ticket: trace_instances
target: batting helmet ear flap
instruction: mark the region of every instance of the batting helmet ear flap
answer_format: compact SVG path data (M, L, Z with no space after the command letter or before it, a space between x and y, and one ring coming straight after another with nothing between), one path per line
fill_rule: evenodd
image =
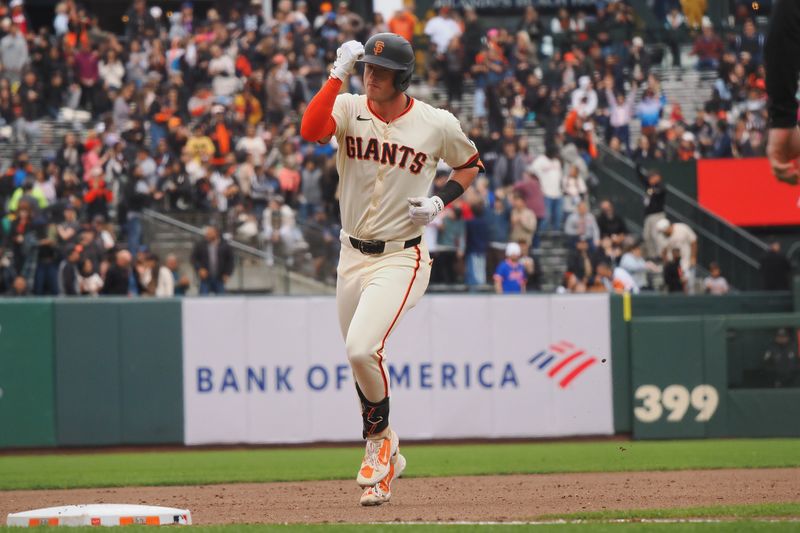
M413 74L413 67L409 70L396 72L394 83L395 88L401 92L407 91L406 90L410 84Z

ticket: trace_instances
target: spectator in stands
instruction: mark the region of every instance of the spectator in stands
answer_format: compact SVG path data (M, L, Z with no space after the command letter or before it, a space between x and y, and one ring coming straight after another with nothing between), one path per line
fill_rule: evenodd
M522 254L520 245L515 242L509 242L506 247L505 254L506 258L497 268L493 277L495 292L498 294L516 294L525 292L526 288L527 276L526 270L520 260Z
M64 206L63 214L64 220L56 226L57 246L62 252L66 253L68 246L77 242L78 236L80 229L80 224L77 219L77 213L75 208L71 205Z
M627 96L623 94L614 94L613 88L614 84L613 78L610 74L605 78L606 96L609 109L609 133L607 136L607 141L612 137L618 138L621 143L625 148L626 153L630 152L630 122L633 117L633 111L637 87L636 82L633 82Z
M662 258L666 263L670 258L670 252L676 249L680 249L681 265L681 271L685 278L687 291L692 295L694 291L695 270L697 262L697 237L694 231L686 224L678 222L671 223L667 218L658 221L656 229L666 237L666 243L662 253Z
M181 272L180 265L177 256L174 254L168 254L165 260L164 265L161 269L167 269L172 280L172 291L171 296L184 296L190 285L189 277ZM159 281L161 284L161 271L159 271ZM164 287L168 286L167 282L164 282ZM160 296L157 291L157 296Z
M26 70L23 75L22 82L18 88L17 93L21 100L22 111L14 123L15 135L17 142L23 145L33 144L38 141L41 134L40 130L39 121L45 114L44 89L41 83L38 79L36 72L32 70Z
M460 263L464 260L466 243L466 228L461 205L451 205L445 210L437 221L438 227L436 239L436 250L431 278L436 283L452 284L457 282Z
M78 245L71 245L67 250L64 258L59 265L58 274L58 294L66 296L77 296L81 294L79 277L80 273L80 265L82 246Z
M146 0L134 0L133 4L126 14L127 19L126 28L126 37L130 40L146 37L151 37L155 35L157 31L157 23L155 19L147 9ZM191 2L187 2L183 5L189 4L191 7Z
M545 200L546 213L541 230L560 231L562 227L563 207L563 196L562 185L563 175L562 164L558 156L558 148L551 144L546 147L545 153L537 157L528 170L538 177Z
M663 108L666 103L666 97L663 92L657 92L657 86L651 83L645 90L639 103L636 108L636 116L640 119L642 135L647 136L651 142L655 135L657 126L659 122Z
M600 214L597 218L597 222L601 237L611 237L614 241L619 242L628 234L627 226L623 218L616 213L613 204L608 200L603 200L600 204Z
M28 283L25 277L21 275L17 275L13 280L11 288L7 294L7 296L12 297L25 297L29 295Z
M60 259L58 250L56 246L56 232L54 223L47 221L37 223L35 228L36 236L36 242L35 259L36 269L35 267L33 293L37 295L56 295L59 293L58 286L58 271Z
M204 239L196 243L192 251L191 260L199 281L199 295L215 294L220 295L225 293L225 286L234 269L232 250L228 244L220 238L218 230L212 226L207 226L204 231Z
M403 37L409 42L413 42L415 27L418 22L411 5L406 4L402 9L398 10L388 23L388 28L390 32L397 34Z
M98 72L105 88L119 90L123 85L123 81L125 74L125 67L117 55L117 51L113 48L109 48L106 52L105 56L98 64Z
M619 267L612 268L611 264L606 262L601 262L597 265L596 272L596 276L603 284L607 291L619 294L626 292L635 294L639 292L639 287L632 276L626 269Z
M586 284L591 276L594 274L594 268L589 251L589 241L583 236L579 236L575 246L569 253L566 268L568 277L572 275L578 283Z
M527 255L535 233L537 225L537 219L534 212L527 207L524 198L520 192L515 191L511 195L510 230L507 240L514 243L521 243L522 255Z
M29 61L29 54L28 45L25 37L20 30L17 24L12 23L4 37L0 41L0 61L3 66L2 76L6 79L13 83L21 80L22 73Z
M692 51L689 54L698 56L697 67L700 70L716 70L719 65L724 46L721 40L716 34L714 30L713 24L708 17L703 17L702 22L702 33L695 40Z
M714 131L712 126L706 118L706 112L701 108L696 110L695 121L689 126L688 131L694 134L698 147L699 153L701 157L708 157L712 151Z
M792 267L790 262L782 252L780 242L774 240L769 246L769 248L760 260L759 268L762 276L764 290L790 290L791 284Z
M72 132L68 132L63 139L63 143L56 156L56 162L63 173L66 170L70 170L78 174L82 174L82 158L84 150L84 146L78 142L76 135Z
M777 330L774 341L764 354L763 358L764 368L770 381L775 388L789 387L797 385L797 380L800 379L800 359L798 355L796 344L792 340L786 328L781 328Z
M648 76L650 72L651 61L650 56L644 46L644 40L639 36L635 36L632 41L632 45L628 53L628 67L633 79L632 84L635 85L644 81Z
M721 274L721 270L719 266L715 261L709 264L709 275L704 280L703 284L705 293L715 295L723 295L728 293L730 289L727 281Z
M675 155L672 159L685 162L694 160L698 158L698 153L696 140L693 134L686 130L680 137L680 140ZM714 145L724 152L726 139L719 136L719 130L712 140L713 144L716 140L719 143ZM727 136L728 148L730 143L730 138Z
M579 116L583 118L592 116L598 108L598 98L597 93L593 87L590 76L581 76L578 80L578 87L571 93L571 99L572 109L576 110Z
M663 157L662 153L658 150L657 146L650 142L649 138L645 135L640 135L637 146L633 151L631 155L631 159L638 164L642 164L644 162L657 160ZM612 137L611 142L613 143L615 139ZM622 144L617 141L621 145Z
M582 236L593 250L600 244L600 231L595 218L593 214L589 212L588 204L582 201L578 205L576 211L571 214L566 221L564 230L566 235L570 238L573 245Z
M740 57L742 53L749 53L754 65L759 65L763 63L763 59L764 45L766 40L765 35L757 31L754 21L749 19L743 24L742 34L735 36L733 46L734 50Z
M645 257L649 258L660 257L664 244L664 240L656 225L666 217L665 211L666 189L659 172L655 170L645 173L641 166L637 165L636 171L645 189L645 203L643 232Z
M107 295L127 295L132 294L130 288L133 275L132 268L132 254L127 250L121 250L116 253L115 263L109 267L106 273L102 290L102 294ZM87 274L84 270L84 276Z
M664 264L663 270L664 284L669 293L686 293L686 277L681 267L681 252L680 248L676 248L671 251L671 259Z
M564 162L562 188L563 194L563 210L567 218L575 211L579 203L586 200L588 192L586 181L588 174L588 168L586 163L580 155L575 144L571 143L565 146L561 152L561 157Z
M632 277L637 286L641 289L647 289L651 288L651 284L648 279L648 273L656 273L658 269L655 264L646 260L643 256L642 249L640 241L635 241L630 244L620 260L620 267L626 270Z
M503 146L503 152L494 165L494 173L493 188L510 187L521 181L525 170L525 163L522 157L518 152L516 143L512 142L506 142Z
M473 217L466 221L466 244L465 248L466 284L470 290L475 290L486 283L486 262L489 245L489 232L488 217L482 200L474 200L469 204Z
M98 102L99 98L98 91L102 89L98 83L100 78L99 71L99 57L96 51L91 46L87 40L80 44L79 50L75 52L73 59L75 67L75 73L81 89L81 95L80 102L86 108L95 111L98 106Z
M446 53L452 39L457 36L461 35L462 31L457 22L453 19L451 8L447 6L439 7L439 13L428 21L425 26L424 32L430 39L434 47L435 56L440 62Z
M527 207L535 214L537 221L536 229L532 246L537 249L539 245L538 239L542 230L542 226L546 217L546 209L544 197L540 182L536 176L527 170L523 175L523 180L514 186L513 191L520 193L524 199Z
M160 264L158 256L152 253L149 253L144 256L142 261L137 263L137 275L143 288L142 296L169 297L173 296L175 288L172 273L166 266Z
M10 253L1 247L0 248L0 296L3 296L7 294L11 291L16 275L12 267Z
M666 18L665 26L666 32L666 43L668 44L672 58L672 66L681 68L681 58L680 45L684 40L686 32L686 20L677 5L673 6Z
M717 123L717 128L711 140L711 157L716 158L729 158L733 156L732 140L729 131L729 126L726 120L719 120Z

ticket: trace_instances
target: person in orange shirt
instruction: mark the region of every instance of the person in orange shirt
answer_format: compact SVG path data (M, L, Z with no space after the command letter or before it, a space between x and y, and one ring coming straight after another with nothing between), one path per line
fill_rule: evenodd
M413 7L409 6L405 6L402 10L398 11L389 21L388 26L390 32L400 35L408 41L413 42L414 30L417 23L417 18L413 12Z

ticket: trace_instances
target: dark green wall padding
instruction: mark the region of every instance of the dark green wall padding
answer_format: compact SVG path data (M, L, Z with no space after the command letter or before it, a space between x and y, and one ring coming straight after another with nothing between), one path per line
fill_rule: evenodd
M796 333L800 327L800 314L785 314L739 315L669 318L634 318L630 323L630 343L632 391L635 396L637 390L646 386L655 387L662 391L671 386L678 386L690 392L700 386L713 387L718 395L718 404L712 417L704 421L698 418L699 410L692 404L679 419L669 420L670 409L667 398L663 399L664 414L654 420L643 420L637 416L633 416L633 437L639 439L733 437L800 437L800 387L788 388L764 387L748 389L730 387L729 360L736 361L739 356L729 352L728 340L731 336L742 332L787 328ZM634 399L634 410L645 405L644 398ZM767 346L755 347L762 354Z
M708 315L760 315L766 313L788 313L794 310L794 295L789 292L748 292L723 296L642 294L631 296L631 304L632 318L673 317L702 317ZM618 295L612 295L610 301L613 396L615 433L633 433L633 386L631 370L630 322L625 322L623 314L623 297ZM800 284L796 293L800 294Z
M56 445L54 398L52 307L49 303L33 302L22 300L6 300L0 307L0 448L47 447Z
M55 302L56 366L58 413L58 444L63 445L96 445L170 443L183 443L183 417L181 311L180 301L94 302L71 300Z
M100 300L42 299L34 301L0 301L0 398L0 448L60 446L100 446L130 444L183 444L182 316L180 300L148 300L106 299Z

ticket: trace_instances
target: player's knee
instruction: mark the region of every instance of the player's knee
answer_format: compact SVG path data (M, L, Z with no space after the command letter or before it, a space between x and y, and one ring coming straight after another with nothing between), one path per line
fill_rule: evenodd
M372 364L376 357L376 348L369 343L365 343L362 339L352 339L348 338L346 341L346 350L349 361L352 367Z

